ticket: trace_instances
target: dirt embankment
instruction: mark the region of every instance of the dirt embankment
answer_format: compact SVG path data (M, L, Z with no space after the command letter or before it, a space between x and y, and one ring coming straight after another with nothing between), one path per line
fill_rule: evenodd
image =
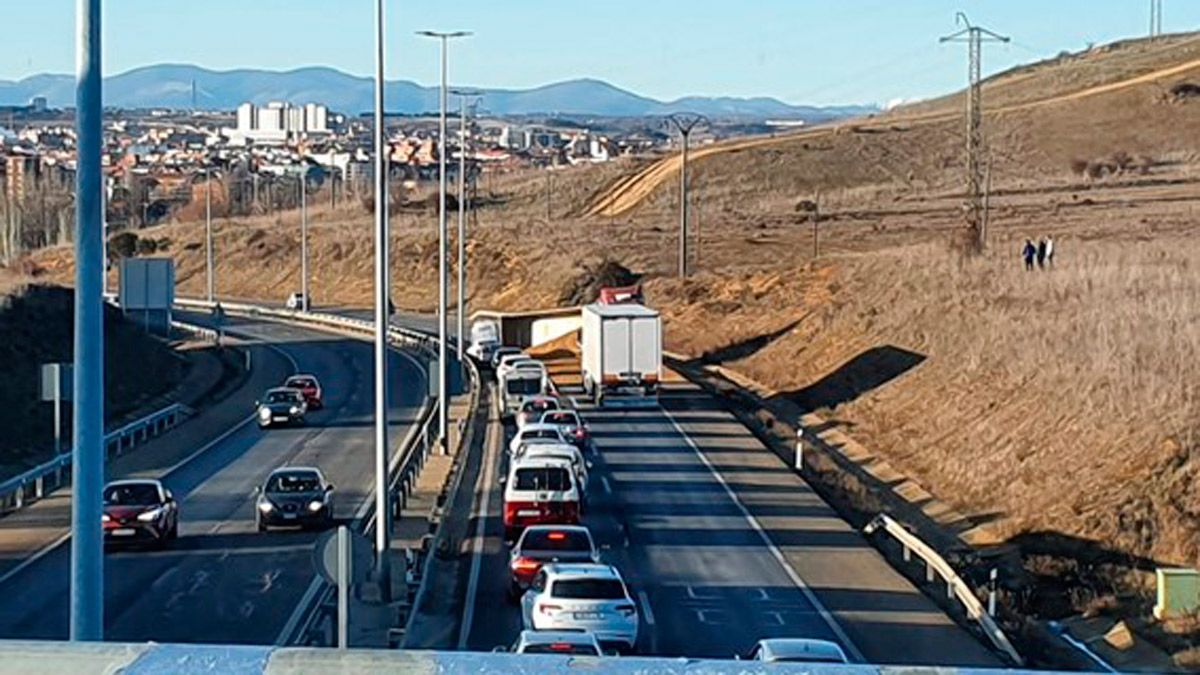
M0 475L11 475L50 458L53 447L53 405L39 401L40 363L71 362L73 350L73 293L70 289L48 286L31 286L17 289L0 302L0 382L0 428L5 429L4 443L0 451ZM148 336L139 328L124 320L118 311L106 307L105 355L106 419L118 419L136 409L145 402L168 391L185 376L186 365L164 342ZM70 410L68 406L64 413L64 439L70 439Z

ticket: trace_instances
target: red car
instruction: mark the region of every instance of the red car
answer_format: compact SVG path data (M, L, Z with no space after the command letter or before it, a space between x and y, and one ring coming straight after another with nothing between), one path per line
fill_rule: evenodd
M178 537L178 505L170 491L158 480L123 480L112 482L105 486L103 493L103 504L102 525L105 544L143 543L162 546Z
M308 374L298 374L287 378L283 386L287 388L300 390L303 394L310 409L318 409L323 407L323 394L321 386L318 380L314 375Z
M575 410L565 409L561 410L548 410L543 413L538 423L545 425L553 425L559 427L564 437L581 450L586 450L589 438L589 432L588 427Z
M587 527L575 525L535 525L526 528L512 550L510 556L510 579L509 597L514 600L527 590L543 564L556 562L571 563L599 563L599 554Z

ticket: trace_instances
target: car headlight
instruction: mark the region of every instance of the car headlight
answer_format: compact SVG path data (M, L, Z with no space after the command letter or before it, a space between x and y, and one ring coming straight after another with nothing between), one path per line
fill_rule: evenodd
M258 502L257 507L261 513L268 513L274 509L274 505L269 501L263 500Z
M324 503L320 500L311 500L308 505L308 509L313 512L319 511L324 507Z
M153 509L143 512L136 517L139 522L152 522L161 516L163 511L162 507L158 507Z
M101 521L104 522L109 522L112 520L111 518L107 513L103 513L101 517Z
M258 412L260 418L265 419L269 419L271 416L271 411L265 407L261 407Z
M293 405L290 409L289 411L291 415L299 415L301 411L300 407L297 405Z

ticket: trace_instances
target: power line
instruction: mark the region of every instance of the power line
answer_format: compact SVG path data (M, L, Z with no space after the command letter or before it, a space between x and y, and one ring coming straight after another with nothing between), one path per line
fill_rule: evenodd
M981 62L983 42L1011 42L1009 37L1000 35L982 27L972 25L964 13L960 12L956 14L956 22L966 27L956 33L940 38L938 42L966 42L968 46L968 62L969 86L966 93L967 141L967 158L966 175L967 189L965 211L968 228L973 235L973 242L976 252L982 252L986 245L986 234L982 217L983 203L982 187L984 181L982 155L984 151L984 141L982 125L982 91Z

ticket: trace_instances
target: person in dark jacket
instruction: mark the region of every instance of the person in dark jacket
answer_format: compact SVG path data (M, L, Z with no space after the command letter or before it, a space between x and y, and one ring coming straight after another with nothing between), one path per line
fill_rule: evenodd
M1046 238L1041 238L1038 243L1036 256L1038 267L1044 269L1046 263L1048 247Z
M1037 248L1030 239L1027 239L1022 250L1022 256L1024 260L1026 270L1029 271L1034 268L1034 263L1037 252Z

